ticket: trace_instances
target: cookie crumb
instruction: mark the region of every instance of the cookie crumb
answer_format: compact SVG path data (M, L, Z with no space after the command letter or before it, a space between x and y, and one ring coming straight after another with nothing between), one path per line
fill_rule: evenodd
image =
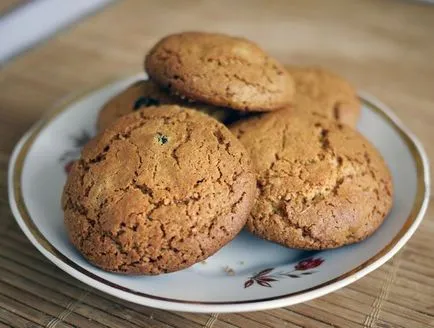
M229 276L233 276L235 275L235 271L231 268L228 266L227 265L224 269L224 270L227 274Z
M201 264L206 265L207 264L206 260L204 260L200 262Z
M243 261L239 261L240 266L241 265L244 265L246 263Z

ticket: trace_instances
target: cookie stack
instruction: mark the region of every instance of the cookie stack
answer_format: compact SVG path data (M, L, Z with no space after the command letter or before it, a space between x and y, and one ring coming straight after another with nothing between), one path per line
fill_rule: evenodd
M146 56L145 67L150 79L135 83L109 101L101 110L97 123L100 133L85 146L80 159L73 165L64 189L62 201L67 229L72 243L91 262L104 270L128 274L156 274L180 270L209 257L234 238L244 226L259 237L290 247L305 249L320 249L333 248L357 242L369 236L380 226L392 206L392 189L390 172L377 150L360 134L354 130L360 111L360 104L353 88L342 78L319 68L284 67L255 44L245 39L218 34L189 32L168 36L156 44Z

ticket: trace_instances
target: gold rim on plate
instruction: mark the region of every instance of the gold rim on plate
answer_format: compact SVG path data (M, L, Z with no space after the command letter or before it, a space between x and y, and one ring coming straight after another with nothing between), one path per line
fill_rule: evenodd
M13 190L15 200L18 211L24 223L31 234L44 249L71 268L92 279L118 290L150 299L175 303L210 305L232 305L264 302L283 299L318 290L324 287L329 286L344 279L354 275L372 264L392 250L415 222L424 208L424 204L428 190L429 190L428 183L425 179L428 174L426 166L416 143L403 129L398 123L396 119L392 119L389 115L372 101L367 100L366 97L361 96L361 100L364 105L369 107L386 120L402 138L412 155L415 162L417 178L417 190L412 209L406 221L400 230L390 242L376 254L357 267L337 277L310 288L295 292L277 296L252 300L234 301L207 302L201 301L191 301L162 297L140 292L118 285L100 277L80 266L64 255L45 238L33 221L29 213L24 201L21 185L21 178L25 159L34 142L44 128L69 107L73 103L84 96L101 88L96 88L78 96L71 97L59 106L40 124L32 131L22 146L16 158L12 172Z

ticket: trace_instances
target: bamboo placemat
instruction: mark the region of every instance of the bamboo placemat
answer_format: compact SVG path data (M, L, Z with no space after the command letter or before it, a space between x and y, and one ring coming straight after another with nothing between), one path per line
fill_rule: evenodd
M135 305L101 293L77 281L52 265L29 243L12 218L8 205L6 175L8 160L14 145L22 134L50 107L66 95L116 77L141 70L144 52L162 36L171 32L196 29L240 34L255 40L284 63L320 64L335 70L350 79L360 88L370 92L394 108L397 114L422 140L430 156L434 160L434 7L415 2L399 1L249 1L136 1L120 1L13 60L0 69L0 327L181 327L434 327L434 211L433 200L422 225L407 245L387 264L350 286L310 302L276 310L237 314L195 314L171 312Z

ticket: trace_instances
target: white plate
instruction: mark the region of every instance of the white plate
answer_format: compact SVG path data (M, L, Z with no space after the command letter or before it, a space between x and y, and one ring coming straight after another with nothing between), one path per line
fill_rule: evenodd
M51 261L66 272L89 285L110 294L139 304L171 310L198 312L228 312L261 310L289 305L309 300L336 290L358 279L377 268L393 256L407 241L420 223L426 210L429 197L429 177L427 157L419 142L392 113L389 109L368 95L362 94L363 106L359 129L381 152L391 169L396 193L392 212L377 232L364 242L334 250L317 252L307 252L285 248L259 239L243 231L237 238L205 262L179 272L151 277L132 277L105 272L89 264L74 248L69 242L64 227L60 200L63 186L66 178L65 167L69 161L79 155L80 146L87 134L93 136L97 112L104 102L143 74L119 81L75 99L62 106L26 134L16 147L10 162L9 173L9 197L12 210L21 228L33 244Z

